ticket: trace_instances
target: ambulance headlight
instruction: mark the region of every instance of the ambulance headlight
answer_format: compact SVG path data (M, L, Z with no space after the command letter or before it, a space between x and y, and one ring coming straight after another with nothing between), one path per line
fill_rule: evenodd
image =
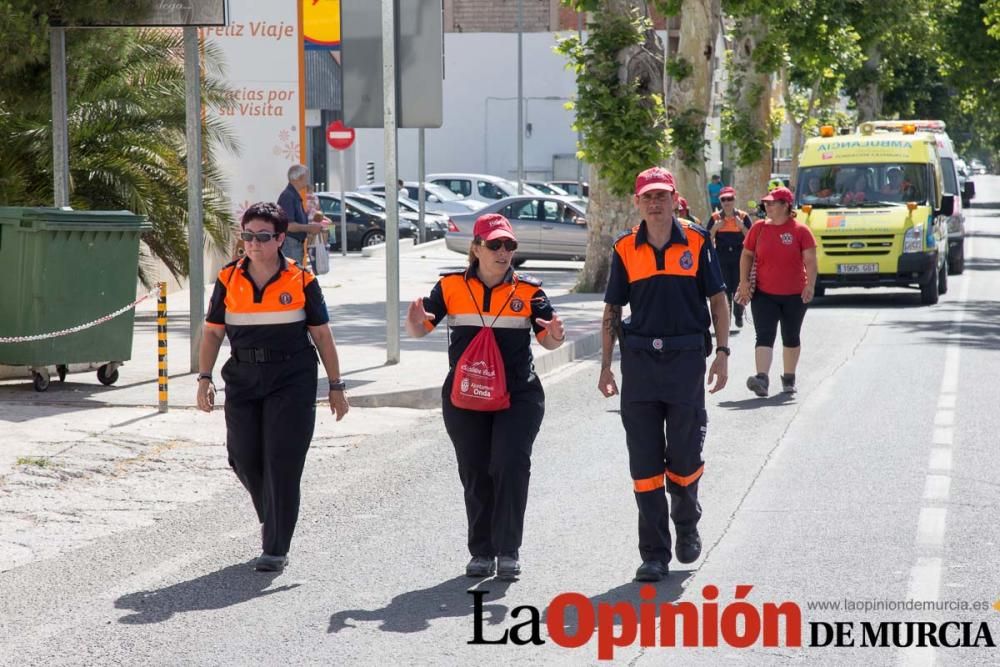
M915 253L922 252L924 248L922 234L923 230L922 226L918 225L910 228L904 233L903 253Z

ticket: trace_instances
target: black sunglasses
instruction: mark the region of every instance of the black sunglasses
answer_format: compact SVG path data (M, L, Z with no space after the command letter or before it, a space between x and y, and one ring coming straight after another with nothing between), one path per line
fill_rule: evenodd
M240 233L240 239L245 242L257 241L259 243L267 243L278 236L278 233L270 232L258 232L256 233L252 232L244 231Z
M734 198L732 197L723 197L719 199L721 202L734 201Z
M511 253L516 250L518 246L517 240L509 239L494 239L492 240L481 240L478 244L492 251L498 251L502 247Z

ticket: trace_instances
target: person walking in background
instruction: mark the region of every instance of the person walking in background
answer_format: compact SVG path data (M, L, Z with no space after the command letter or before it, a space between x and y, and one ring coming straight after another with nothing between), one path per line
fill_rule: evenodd
M674 210L678 217L678 218L692 222L700 226L702 224L700 220L690 212L687 200L683 197L675 193L675 205Z
M721 208L720 197L721 190L725 187L721 179L720 175L716 174L711 177L710 182L707 187L709 196L710 207L713 212Z
M712 241L717 251L724 281L726 285L726 293L730 308L734 315L735 328L743 327L744 305L733 302L740 275L739 269L744 239L753 222L748 213L735 207L736 190L728 186L720 191L721 210L712 213L707 226Z
M777 330L780 323L783 351L782 391L790 394L796 392L796 372L801 350L800 333L807 306L813 299L817 276L816 242L808 226L795 220L793 207L794 197L789 188L777 187L762 199L768 214L766 219L754 224L746 236L740 262L740 280L735 299L742 304L750 303L756 335L755 352L756 374L748 378L746 386L758 396L767 397L769 389L769 376ZM756 262L755 285L751 288L750 273Z
M288 228L281 249L283 255L301 264L305 258L305 241L307 234L320 234L323 230L323 225L311 222L307 216L303 201L303 197L310 180L310 173L308 168L300 164L295 164L290 167L287 173L288 184L278 197L277 202L285 214L288 222Z
M242 217L240 238L245 242L246 256L227 265L219 272L209 306L200 347L197 406L208 413L214 408L215 388L211 377L224 336L229 338L231 350L221 372L226 391L225 410L229 464L250 494L261 528L262 553L254 566L261 571L282 571L288 562L287 555L297 521L300 501L300 480L314 428L317 381L317 349L329 379L329 406L339 422L349 409L322 291L315 277L279 251L288 223L283 211L273 202L250 205Z
M556 349L565 341L565 328L541 287L541 281L515 272L511 265L518 244L509 221L500 214L485 214L475 221L467 268L444 273L427 297L415 299L408 308L406 331L415 338L423 337L444 320L450 327L449 354L450 368L442 389L442 409L445 427L454 446L464 494L468 525L468 548L472 557L465 569L466 576L484 578L496 574L500 579L514 580L522 573L519 557L528 492L532 448L544 414L544 391L534 369L530 343L531 332L545 349ZM461 392L468 392L472 371L489 383L496 374L504 378L510 401L471 406ZM486 357L470 358L483 334L491 334L495 341L493 360L499 355L501 371Z
M705 404L706 360L713 350L709 324L714 323L717 345L708 376L712 394L725 387L728 375L729 312L717 256L705 229L674 217L675 179L670 172L655 166L640 173L636 178L634 203L642 217L640 224L617 239L613 248L602 327L602 362L597 388L608 398L619 393L611 366L615 340L620 339L622 383L620 413L626 436L630 470L639 516L639 551L642 562L635 574L636 581L658 581L667 576L671 553L670 519L674 522L677 538L674 552L681 563L692 563L700 556L702 545L697 526L702 513L698 497L698 485L704 469L702 453L707 426ZM622 308L629 304L631 316L622 322ZM667 489L671 499L668 513Z

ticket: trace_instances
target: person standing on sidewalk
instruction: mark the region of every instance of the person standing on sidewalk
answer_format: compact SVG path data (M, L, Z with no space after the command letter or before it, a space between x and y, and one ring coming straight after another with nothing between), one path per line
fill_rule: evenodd
M735 291L739 283L740 270L739 270L744 238L753 223L748 213L735 207L736 192L734 188L727 186L720 191L719 200L722 208L711 215L707 228L719 257L723 278L726 285L726 295L735 320L735 328L742 328L743 320L744 306L734 302Z
M310 180L310 173L308 168L300 164L295 164L290 167L287 173L288 185L279 195L277 202L285 214L288 222L288 228L281 248L282 254L298 263L303 263L305 254L305 241L308 234L320 234L325 230L321 224L312 222L308 219L301 193L305 192Z
M468 524L468 548L472 557L466 568L466 576L516 579L521 571L519 557L528 492L532 447L544 414L544 391L534 369L530 341L531 332L543 347L552 351L565 342L565 327L536 279L515 272L511 265L518 244L509 221L500 214L485 214L475 221L468 268L445 273L427 297L415 299L408 308L406 331L415 338L423 337L444 320L450 328L449 347L450 368L442 389L443 422L455 448L459 474L463 486ZM453 383L459 361L483 326L491 326L498 346L510 399L508 408L495 411L481 411L457 407L452 403Z
M658 581L667 575L671 554L670 518L677 532L676 555L681 564L694 562L702 551L697 525L702 513L698 498L698 484L704 468L702 452L708 422L705 408L706 360L711 351L710 310L718 344L707 378L712 394L725 387L728 375L729 312L717 255L703 228L673 217L674 179L670 172L656 166L640 173L636 179L634 200L643 222L615 241L605 302L602 331L602 360L598 388L606 398L619 394L611 364L615 339L621 339L621 418L625 430L630 469L639 516L639 550L642 562L636 573L636 581ZM629 303L631 316L622 322L622 307ZM672 497L668 515L667 489Z
M807 307L813 298L817 276L816 241L809 227L795 220L793 207L794 197L789 188L777 187L761 200L769 213L765 220L756 222L747 234L740 262L740 281L735 298L738 303L750 303L756 335L755 352L756 374L748 378L746 386L759 397L767 397L769 389L769 373L778 326L780 322L783 352L782 392L795 393L796 370L801 350L800 333ZM750 287L750 272L756 261L755 287Z
M721 208L720 196L721 190L725 187L721 179L720 175L716 174L711 177L710 182L707 187L709 198L710 207L713 212Z
M200 348L197 406L208 413L213 409L215 393L212 374L224 336L229 338L232 354L221 369L226 391L225 410L229 464L250 494L261 526L262 552L254 567L261 571L282 571L288 562L287 555L299 512L301 473L314 430L317 380L317 348L329 379L329 405L339 422L349 410L344 383L340 378L339 361L322 292L315 277L279 252L288 224L282 209L272 202L251 205L242 216L240 238L245 242L246 256L225 266L219 273L209 306Z

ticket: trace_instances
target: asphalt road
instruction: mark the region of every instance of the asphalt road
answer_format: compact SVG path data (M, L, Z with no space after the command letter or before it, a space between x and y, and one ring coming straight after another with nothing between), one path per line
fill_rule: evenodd
M177 506L153 525L103 538L73 551L0 574L0 664L370 664L461 665L477 663L582 664L598 662L598 634L578 649L555 645L546 626L548 604L561 593L578 592L593 603L640 602L639 586L630 581L637 564L635 510L617 401L603 399L596 390L597 363L588 359L546 378L547 414L535 448L520 582L483 581L483 638L491 641L532 616L526 605L538 609L543 644L471 645L475 620L465 565L465 520L454 457L437 412L417 413L403 428L368 439L306 467L303 507L289 570L278 576L252 572L257 530L249 502L235 481L206 501ZM970 621L974 638L982 620L1000 642L1000 612L992 610L819 610L809 605L850 601L887 605L910 601L992 605L1000 596L996 554L1000 545L997 383L1000 358L1000 202L996 208L969 211L966 268L935 307L922 307L917 291L836 291L816 303L806 317L797 396L758 399L743 387L752 365L753 337L749 330L734 336L730 386L710 399L705 473L702 486L704 556L692 566L675 566L668 580L655 587L656 603L691 601L699 613L702 642L713 625L704 587L717 586L719 615L735 598L738 584L754 587L745 599L759 611L765 603L795 602L801 610L803 647L693 648L621 647L613 652L615 663L690 665L912 665L1000 664L997 648L907 649L810 647L810 622ZM979 198L1000 201L1000 178L978 177ZM565 614L564 631L574 635L589 630L585 615Z

